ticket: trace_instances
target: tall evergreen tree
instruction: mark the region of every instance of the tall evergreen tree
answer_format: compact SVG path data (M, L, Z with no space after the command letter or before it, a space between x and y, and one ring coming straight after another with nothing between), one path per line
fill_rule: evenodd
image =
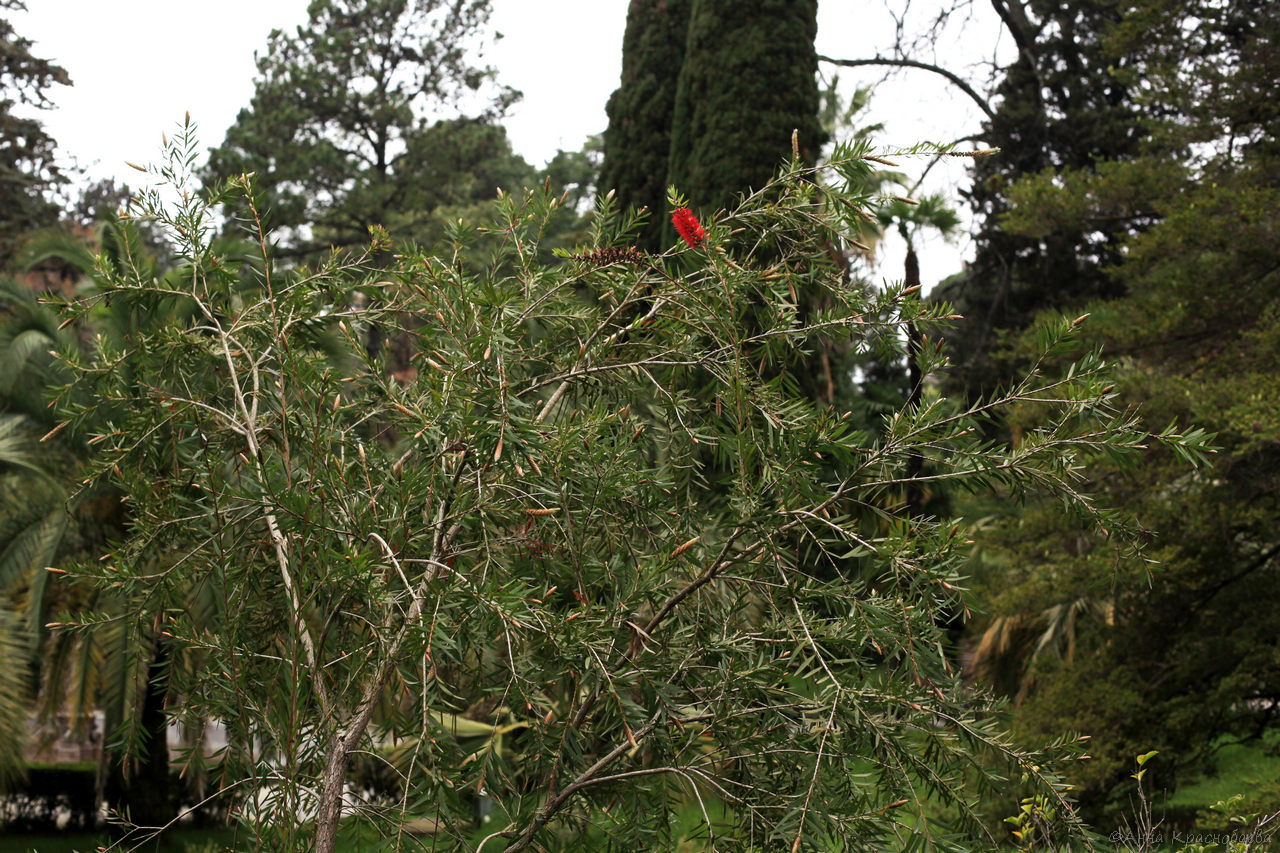
M37 118L15 114L16 107L46 109L52 106L46 91L55 84L72 85L66 69L31 54L32 42L18 35L8 20L0 18L0 266L8 265L21 235L33 229L52 224L58 219L58 207L48 199L48 191L66 181L55 160L56 143ZM19 0L0 0L0 11L25 11L25 5Z
M1002 554L986 579L995 616L983 652L992 670L1014 671L1025 699L1015 718L1020 729L1043 737L1070 727L1092 735L1095 760L1077 770L1084 805L1099 808L1132 770L1132 754L1158 748L1160 785L1171 785L1181 770L1201 769L1225 738L1247 740L1273 727L1280 694L1280 616L1258 603L1280 597L1280 294L1280 256L1275 239L1280 203L1280 117L1273 91L1280 72L1280 9L1261 0L1224 4L1154 0L1132 5L1127 15L1099 32L1101 46L1134 96L1144 138L1138 156L1101 160L1091 166L1026 177L1009 190L1011 211L1003 223L1014 237L1034 241L1053 233L1125 228L1131 232L1116 263L1097 271L1125 293L1120 299L1096 299L1082 309L1091 313L1085 336L1126 365L1115 392L1162 422L1194 423L1218 434L1212 474L1182 478L1177 459L1151 451L1135 472L1095 462L1083 487L1134 509L1155 532L1153 580L1139 563L1117 563L1105 543L1037 507L1021 510L989 548ZM994 651L1021 630L1031 639L1013 668ZM1250 791L1251 811L1275 810ZM1096 579L1106 571L1116 582L1101 589Z
M614 190L621 205L649 209L650 215L636 242L644 250L659 251L663 238L671 131L679 77L685 54L692 0L631 0L623 45L621 86L611 95L606 107L610 122L604 136L604 160L599 185L602 190Z
M737 194L766 184L789 153L792 134L796 129L802 160L813 163L827 137L820 126L816 52L817 0L695 0L691 13L685 62L681 67L674 110L668 177L697 207L706 210L728 205Z
M705 214L732 205L735 197L768 184L791 154L792 138L795 133L802 162L813 164L827 136L820 119L821 106L814 41L817 31L817 0L693 0L685 56L677 84L668 165L668 182L686 196L692 206ZM782 381L798 389L808 398L829 403L850 384L839 381L838 359L848 353L837 345L823 346L820 351L773 364ZM808 318L825 307L822 294L797 292L801 316Z
M317 0L310 5L308 22L293 34L273 31L266 54L258 59L259 76L251 105L241 111L222 145L212 151L206 177L224 179L255 172L277 228L292 230L291 242L302 251L365 242L370 225L388 225L389 211L405 215L404 229L412 232L414 215L437 207L440 137L453 130L465 141L489 144L468 121L431 125L426 115L455 107L484 85L490 72L471 63L470 51L475 35L488 19L490 0ZM516 94L504 89L497 93L483 119L501 115ZM445 170L455 167L452 144L445 146Z
M1108 55L1101 42L1102 32L1121 21L1124 4L1116 0L1083 0L1064 4L1042 0L999 0L994 4L1018 49L1017 60L1008 68L996 92L996 105L981 134L987 143L1001 149L1000 156L975 160L973 183L967 194L978 224L976 257L966 273L951 280L938 294L956 305L968 320L952 334L953 359L962 369L953 380L962 382L971 397L990 392L997 383L1008 379L1008 368L992 356L999 348L1003 331L1024 329L1040 310L1073 310L1093 298L1119 296L1123 289L1101 269L1119 259L1119 244L1141 224L1131 220L1095 222L1086 230L1065 223L1034 238L1009 233L1001 224L1009 209L1009 188L1020 178L1041 173L1093 168L1099 160L1135 157L1143 134L1136 106L1121 73L1127 58Z
M622 85L610 100L610 123L601 188L616 188L622 202L657 210L641 236L646 249L659 249L675 237L666 215L665 187L672 184L705 214L730 204L736 196L766 185L789 157L795 131L802 161L812 165L828 135L822 124L815 48L817 3L776 0L679 0L675 2L635 0L630 9L624 52ZM840 385L834 350L826 349L799 362L775 367L796 381L810 398L832 403ZM802 314L824 307L801 293Z
M621 203L665 212L665 187L673 183L702 211L728 205L736 195L762 186L773 177L790 150L792 133L797 130L802 161L812 164L827 136L821 123L815 52L817 0L734 0L633 0L628 14L621 87L610 97L601 188L615 190ZM645 248L658 249L671 233L664 216L654 214L640 237Z

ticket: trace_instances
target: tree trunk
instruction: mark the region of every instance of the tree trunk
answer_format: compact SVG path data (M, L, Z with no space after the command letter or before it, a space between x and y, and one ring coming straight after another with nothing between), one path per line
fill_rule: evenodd
M918 408L921 400L923 377L920 359L922 348L922 341L916 323L906 323L908 378L909 389L906 404L908 410ZM923 472L925 458L920 454L912 454L908 459L905 501L907 514L914 519L924 516L926 498L923 486L917 480ZM907 289L920 286L920 272L918 258L914 246L909 243L906 259L904 284ZM919 299L919 290L910 298Z
M170 774L167 738L167 721L164 714L165 696L167 692L167 662L169 654L166 645L161 643L148 670L139 725L143 732L142 743L143 755L137 760L112 757L108 760L104 794L107 803L113 808L128 813L130 822L135 826L162 827L176 817L176 797Z
M316 821L315 853L332 853L336 849L348 755L345 745L345 739L340 731L334 736L334 740L322 778Z

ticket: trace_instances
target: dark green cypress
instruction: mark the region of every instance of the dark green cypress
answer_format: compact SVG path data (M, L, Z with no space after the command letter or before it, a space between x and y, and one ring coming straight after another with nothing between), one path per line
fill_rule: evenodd
M601 190L615 189L621 204L648 206L653 214L637 245L652 252L671 246L676 239L665 198L666 187L673 183L704 217L729 204L739 195L768 183L791 154L792 132L797 130L801 160L813 164L826 137L819 118L820 98L814 42L817 31L817 0L632 0L624 43L622 85L610 99ZM808 396L829 401L833 394L825 378L831 372L801 364L795 374Z
M792 131L798 128L800 153L804 161L814 163L826 136L819 123L819 97L816 50L817 0L695 0L689 24L686 59L680 74L672 127L668 182L676 185L697 209L706 212L729 205L737 194L765 185L790 155Z
M599 186L602 191L614 190L621 205L650 208L649 222L639 235L637 246L650 251L660 251L666 211L665 196L671 140L670 136L679 74L684 60L691 0L631 0L624 39L621 84L607 102L609 124L604 136L604 158Z

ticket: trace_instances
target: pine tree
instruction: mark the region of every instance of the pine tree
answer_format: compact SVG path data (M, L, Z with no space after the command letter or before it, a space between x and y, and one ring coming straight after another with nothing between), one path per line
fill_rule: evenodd
M604 135L604 160L599 185L603 191L614 190L620 204L636 208L647 207L651 214L636 242L639 247L649 251L660 251L665 223L666 195L672 124L678 80L684 59L692 0L631 0L624 39L621 84L607 102L609 125Z
M274 227L291 230L288 240L299 253L364 242L371 226L387 226L414 236L426 215L441 204L457 201L457 193L440 195L440 172L449 174L446 184L458 183L456 149L480 144L494 153L484 165L499 173L512 171L499 161L511 159L503 133L484 127L503 113L517 93L500 88L484 115L474 120L428 122L427 115L450 111L485 86L491 72L471 64L472 42L489 17L489 0L317 0L309 6L307 23L292 34L273 30L265 55L258 58L259 75L251 104L239 113L222 145L212 151L205 177L214 182L252 172L268 203ZM483 187L483 197L493 197L493 186Z
M951 335L955 362L965 369L952 380L962 382L971 399L987 392L1010 377L1008 363L1002 368L992 355L999 349L1002 331L1024 329L1043 309L1070 311L1097 297L1110 298L1121 295L1121 288L1101 269L1119 259L1119 245L1140 223L1129 221L1099 222L1084 230L1066 226L1048 230L1037 238L1010 234L1001 224L1010 207L1009 188L1021 178L1041 173L1093 168L1099 160L1135 157L1143 134L1129 87L1120 77L1125 58L1108 56L1100 40L1103 32L1123 19L1118 0L1087 0L1065 4L1030 0L998 4L1005 24L1020 52L997 89L993 118L984 125L983 140L1002 151L1000 156L975 161L973 184L966 194L978 223L976 258L965 274L952 280L938 292L969 319Z
M36 118L15 115L14 108L20 106L48 109L51 105L47 91L53 84L72 85L66 70L50 61L31 55L32 41L18 36L8 20L0 19L0 266L7 265L22 234L35 228L55 223L59 209L47 197L49 190L66 181L55 160L56 143ZM0 0L0 10L24 10L25 6L17 0Z

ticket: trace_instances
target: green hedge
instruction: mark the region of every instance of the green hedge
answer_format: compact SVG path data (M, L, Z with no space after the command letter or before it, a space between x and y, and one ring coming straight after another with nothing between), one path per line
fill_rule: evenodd
M98 807L96 793L96 764L91 761L71 764L27 764L25 782L4 796L0 819L8 832L31 832L63 829L70 831L94 828L98 821ZM60 819L64 815L66 820L60 824Z

